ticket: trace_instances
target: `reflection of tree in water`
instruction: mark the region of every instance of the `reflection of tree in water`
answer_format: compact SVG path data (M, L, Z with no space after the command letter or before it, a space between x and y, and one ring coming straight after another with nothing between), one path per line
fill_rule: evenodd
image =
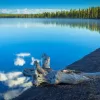
M50 19L52 18L45 19L47 18L40 18L42 19L38 18L33 19L35 18L32 19L0 19L0 27L2 26L6 27L4 26L8 27L10 26L14 27L12 26L19 27L17 26L21 27L19 26L23 27L27 27L42 26L48 26L49 28L49 24L51 26L57 26L66 27L68 26L72 28L76 28L75 27L88 29L92 31L96 31L100 33L100 20L98 19L71 19L57 18L59 19L55 18Z
M59 19L57 20L49 20L51 21L45 20L42 22L45 24L53 24L58 25L63 27L64 26L70 26L72 28L78 27L79 28L84 28L88 29L92 31L96 31L100 33L100 21L98 20L93 20L89 19L91 20L87 19L86 20L84 19L85 20L79 19L68 19L70 20L66 19L68 20Z

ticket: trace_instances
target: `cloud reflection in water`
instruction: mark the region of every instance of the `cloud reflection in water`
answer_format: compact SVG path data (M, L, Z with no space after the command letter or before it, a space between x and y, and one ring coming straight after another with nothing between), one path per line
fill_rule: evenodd
M7 89L7 90L1 93L0 92L0 96L6 100L9 100L19 95L27 89L31 87L32 86L32 82L31 84L30 78L27 78L23 76L22 72L14 72L6 73L0 72L0 83L3 83L3 86L8 88Z
M27 77L29 78L23 76L22 72L18 71L12 71L14 72L3 73L5 72L0 72L0 86L3 87L1 91L0 89L0 100L1 100L1 98L5 99L6 100L11 100L11 99L16 97L32 86L31 78ZM41 61L38 59L34 59L36 58L32 57L30 53L20 53L16 54L16 59L15 57L14 64L16 66L24 66L25 63L26 65L27 60L24 58L29 57L30 57L30 65L34 65L34 61L39 61L37 62Z
M22 66L26 63L25 58L26 57L31 57L31 61L30 65L34 65L34 61L39 61L37 62L41 61L38 59L34 59L36 58L32 57L30 53L19 53L17 54L16 55L16 59L14 61L14 65L17 66Z

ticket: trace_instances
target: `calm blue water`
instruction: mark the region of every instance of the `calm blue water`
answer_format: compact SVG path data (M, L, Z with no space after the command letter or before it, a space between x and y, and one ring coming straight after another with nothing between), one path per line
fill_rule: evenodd
M68 65L78 60L89 53L96 49L100 47L100 20L93 20L83 19L85 20L79 19L0 19L0 72L2 75L0 84L0 96L5 98L7 99L9 95L19 92L18 93L23 91L27 86L21 86L25 83L29 82L27 78L27 80L22 76L21 71L25 68L32 67L31 62L31 58L33 57L40 60L42 53L47 53L51 58L51 67L56 70L65 68ZM19 57L24 59L25 63L23 66L16 66L14 63L18 57L15 55L20 53L30 53L30 56L24 57ZM22 83L12 86L13 82L12 82L14 78L19 78L19 75ZM11 74L11 75L15 75L12 79L6 76ZM16 79L16 83L20 82L18 81L20 80ZM5 80L2 79L6 78L5 79ZM17 88L20 87L22 88Z

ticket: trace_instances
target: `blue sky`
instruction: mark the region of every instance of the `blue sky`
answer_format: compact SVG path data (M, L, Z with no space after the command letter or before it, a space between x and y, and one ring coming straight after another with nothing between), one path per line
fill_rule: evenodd
M0 0L0 8L65 8L69 9L74 8L86 8L92 6L100 6L100 0Z

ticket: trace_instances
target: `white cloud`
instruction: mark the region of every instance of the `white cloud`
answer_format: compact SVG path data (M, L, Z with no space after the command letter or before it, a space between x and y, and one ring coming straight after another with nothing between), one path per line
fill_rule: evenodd
M9 89L3 93L0 93L0 97L1 96L6 100L12 100L10 99L14 98L19 95L26 90L32 86L32 82L28 80L30 80L30 78L27 78L22 75L22 72L14 72L4 73L0 72L0 76L1 74L2 76L0 79L1 82L2 80L4 85L9 87ZM20 87L18 88L16 90L16 87Z
M34 14L46 12L54 12L59 11L66 10L68 9L30 9L24 8L26 9L0 9L0 13L14 14Z
M26 88L28 87L21 89L15 89L11 90L13 89L6 91L8 92L3 93L2 98L3 96L4 100L12 100L14 98L19 96L20 95L30 87Z
M8 80L6 81L7 87L8 85L11 89L11 87L15 87L20 85L24 83L26 79L26 77L19 77L21 78L17 78L13 80Z
M31 86L30 82L28 82L30 78L24 77L22 73L23 72L15 72L3 73L1 72L0 74L1 78L0 76L0 81L6 82L5 83L6 85L10 87L12 87L21 86L22 84L22 88L23 87L27 86L25 87Z
M34 61L40 62L40 60L39 59L35 59L33 56L32 58L30 53L20 53L15 55L18 57L14 60L14 65L17 66L23 66L26 62L24 59L24 57L31 57L31 61L30 65L34 65Z
M4 73L0 73L0 81L4 81L7 80L7 77Z
M17 57L14 61L14 65L17 66L23 66L26 62L24 59L24 57L28 57L32 55L29 53L20 53L16 54Z
M39 59L35 59L33 56L31 59L32 60L31 65L34 65L34 61L40 62L40 60Z
M14 65L17 66L23 66L25 64L25 60L23 58L17 57L14 62Z
M29 88L32 86L32 82L27 82L20 85L22 86L20 87Z
M32 81L31 83L30 78L24 77L22 73L23 72L12 72L6 73L0 72L0 82L4 83L2 84L4 85L9 88L8 89L8 90L3 93L0 94L5 100L9 100L13 98L14 98L19 95L24 91L31 87L32 85ZM31 65L35 64L34 63L34 61L39 61L37 62L41 61L39 59L35 59L33 56L32 58L30 53L18 53L20 54L16 54L16 58L14 62L14 65L18 66L22 66L27 62L23 59L26 57L31 57Z
M14 90L7 91L7 92L3 94L5 100L10 100L20 95L23 91L24 90L18 89Z
M30 53L18 53L20 54L16 54L16 56L21 57L27 57L31 55Z
M9 79L13 79L18 77L22 75L22 72L10 72L6 74L8 80Z
M13 79L23 74L21 73L23 72L15 72L5 73L7 74L0 72L0 81L7 81L5 80Z
M15 27L20 28L33 28L38 27L47 28L51 28L49 27L53 28L51 27L57 27L57 24L55 23L49 23L37 22L38 23L32 22L28 22L30 23L26 22L22 23L23 22L19 23L18 22L14 23L9 23L11 24L4 23L0 24L0 27L11 27L9 28L13 27L11 28ZM59 26L61 27L60 24Z
M1 96L6 100L10 100L14 98L19 96L20 95L25 91L31 87L26 87L22 89L16 89L10 90L6 92L2 95L1 93Z

